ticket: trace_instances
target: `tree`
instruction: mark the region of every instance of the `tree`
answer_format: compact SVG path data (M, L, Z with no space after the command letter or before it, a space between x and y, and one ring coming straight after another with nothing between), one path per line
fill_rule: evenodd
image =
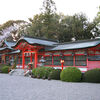
M55 2L52 0L44 0L43 3L43 7L41 9L42 13L48 15L50 15L55 14L56 10Z
M67 16L63 16L63 18L61 18L60 27L59 41L62 42L64 42L71 41L73 37L75 40L79 40L90 39L94 36L93 35L91 31L93 28L93 23L90 23L87 19L85 15L86 14L79 13L81 14L76 14L72 16L68 16L67 14Z
M7 38L8 40L12 40L13 39L14 40L19 39L20 36L22 31L23 31L25 27L24 26L28 23L26 21L20 20L10 20L0 26L0 30L1 36L0 35L1 39Z
M58 42L61 42L70 41L73 36L71 32L71 27L70 23L71 22L72 24L71 20L70 22L67 21L69 21L69 19L66 21L65 16L61 14L57 14L56 12L56 8L55 3L51 0L44 0L43 5L42 11L41 14L38 14L33 17L33 19L31 18L29 19L30 23L30 27L27 28L27 31L30 36L41 37L52 39L56 39L60 41ZM64 25L67 24L69 24L69 27ZM68 23L65 23L67 22L68 22Z
M92 32L95 38L98 37L100 37L100 8L99 6L99 10L96 17L95 17L93 21L93 25Z
M95 26L96 25L92 22L89 22L85 14L82 13L73 15L74 16L68 16L68 15L66 16L62 14L57 14L56 11L55 3L51 0L44 0L43 5L42 12L40 14L36 14L34 17L29 19L30 23L30 26L27 28L26 33L27 31L28 35L38 37L42 37L46 38L59 40L59 42L64 42L71 41L73 37L76 40L90 39L94 37L92 33L94 32L92 31Z
M60 20L59 31L58 38L59 42L67 42L72 40L73 36L72 31L72 27L73 17L71 16L65 16L61 14L58 16L60 16Z
M90 26L91 28L91 22L90 24L85 15L86 14L75 14L73 17L73 27L72 28L73 34L76 40L90 39L91 39L92 35L93 37L91 30Z
M44 0L43 5L42 12L40 14L36 14L33 18L34 19L31 18L29 19L30 23L30 27L27 28L27 31L30 36L41 37L55 39L57 39L58 30L57 26L59 26L59 16L60 15L56 14L56 10L55 3L51 0Z
M30 36L39 37L43 37L44 36L43 27L43 19L44 21L43 16L44 18L43 14L39 14L41 15L37 14L32 18L34 19L30 18L29 17L30 25L26 30L28 35Z
M54 20L56 15L56 8L55 4L53 0L44 0L43 5L42 12L44 17L43 26L44 24L44 29L45 37L48 38L54 38L53 34L54 35L55 34L54 29L54 22L55 24Z

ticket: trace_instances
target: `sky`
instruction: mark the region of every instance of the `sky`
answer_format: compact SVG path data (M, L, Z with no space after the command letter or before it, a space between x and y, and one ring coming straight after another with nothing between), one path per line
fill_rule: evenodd
M28 21L28 18L33 18L34 15L40 13L40 7L41 9L43 4L43 0L0 0L0 24L2 24L9 20L23 20ZM57 12L59 13L63 13L65 15L73 15L73 14L82 12L85 13L89 20L92 21L97 14L98 10L99 12L100 0L53 0L56 4Z

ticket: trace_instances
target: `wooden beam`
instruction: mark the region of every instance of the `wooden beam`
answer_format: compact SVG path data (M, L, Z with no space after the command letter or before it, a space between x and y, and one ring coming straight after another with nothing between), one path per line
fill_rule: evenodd
M24 51L24 53L35 53L35 51Z

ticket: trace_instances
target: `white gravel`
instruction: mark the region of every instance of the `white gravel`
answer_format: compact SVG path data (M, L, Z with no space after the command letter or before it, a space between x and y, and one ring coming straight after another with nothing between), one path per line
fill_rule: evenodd
M88 83L77 83L65 82L53 80L47 81L49 80L35 79L27 77L19 76L12 76L5 74L0 74L0 100L100 100L100 84Z

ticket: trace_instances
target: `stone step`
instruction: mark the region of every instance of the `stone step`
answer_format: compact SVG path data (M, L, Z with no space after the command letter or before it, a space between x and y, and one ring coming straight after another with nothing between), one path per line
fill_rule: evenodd
M22 69L12 69L12 71L8 73L10 74L8 75L13 75L20 76L24 76L24 70Z

